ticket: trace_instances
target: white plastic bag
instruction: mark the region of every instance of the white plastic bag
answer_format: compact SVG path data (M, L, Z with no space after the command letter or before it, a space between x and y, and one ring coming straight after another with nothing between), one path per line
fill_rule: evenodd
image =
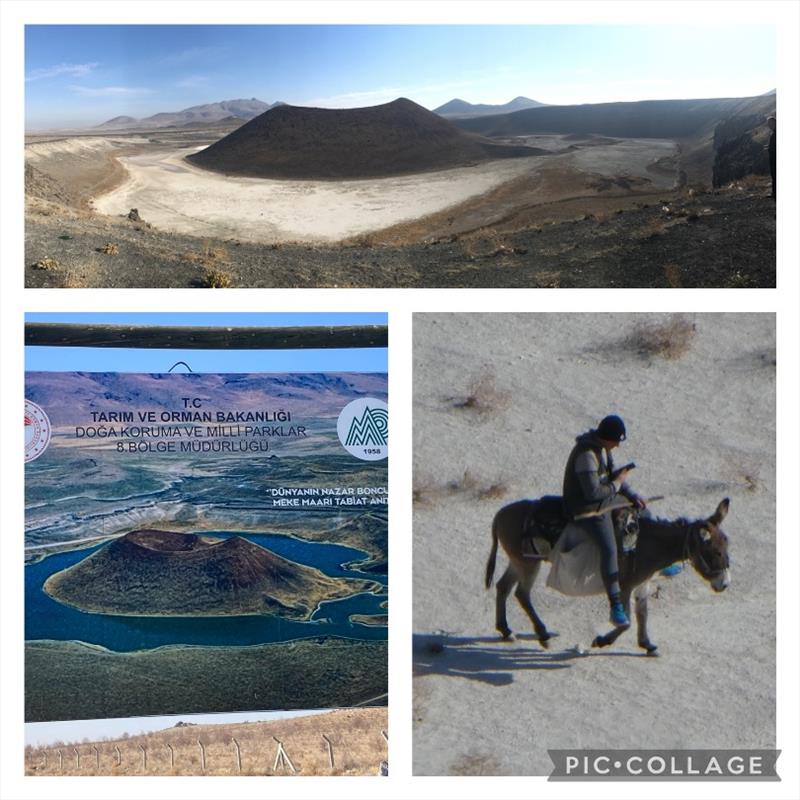
M606 593L601 573L601 551L592 538L579 526L571 522L565 528L558 540L550 557L551 567L547 580L547 586L569 596L586 596Z

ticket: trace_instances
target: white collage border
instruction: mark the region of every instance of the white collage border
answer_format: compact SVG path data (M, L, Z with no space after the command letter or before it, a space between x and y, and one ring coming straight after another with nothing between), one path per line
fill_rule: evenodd
M0 609L2 613L0 672L0 792L3 798L208 798L428 798L469 800L499 793L504 798L611 796L618 798L693 796L736 798L797 798L800 794L798 777L800 653L798 646L800 552L796 502L800 459L800 291L798 125L800 4L794 0L757 2L581 0L557 2L450 2L446 0L366 2L277 2L162 0L115 1L2 0L0 34L2 123L0 127L0 365L2 380L0 415L6 431L0 451ZM21 553L23 514L22 428L16 424L23 391L23 312L174 311L177 307L200 311L389 311L390 412L395 441L412 441L412 313L425 311L566 312L624 311L695 312L712 311L777 313L778 346L777 532L778 536L777 746L784 751L777 764L782 783L588 783L547 783L543 777L449 778L411 777L411 670L411 450L394 448L390 462L390 575L392 590L389 667L390 689L390 777L330 778L101 778L23 777L22 648L23 633ZM674 290L618 289L546 290L407 289L233 290L206 293L195 290L24 290L20 265L24 263L22 182L24 129L23 24L333 23L503 24L721 24L775 24L778 53L777 97L782 142L792 143L778 154L784 193L778 206L778 288L774 290Z

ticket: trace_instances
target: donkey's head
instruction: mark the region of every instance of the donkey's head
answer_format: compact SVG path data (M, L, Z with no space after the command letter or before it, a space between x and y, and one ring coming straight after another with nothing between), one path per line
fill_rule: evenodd
M694 567L700 575L708 581L714 591L720 592L726 589L730 583L728 545L728 538L720 526L729 509L729 499L725 498L719 505L713 515L706 519L691 523L687 537L687 545L688 555Z

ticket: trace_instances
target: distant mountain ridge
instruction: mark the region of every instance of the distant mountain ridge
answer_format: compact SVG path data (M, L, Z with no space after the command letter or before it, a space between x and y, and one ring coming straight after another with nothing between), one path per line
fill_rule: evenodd
M26 396L46 410L53 426L81 424L80 420L90 421L91 411L112 412L150 410L165 411L178 409L180 402L177 398L195 396L200 392L208 399L207 407L212 410L285 409L294 415L335 416L350 401L363 395L386 400L386 375L378 373L222 373L216 374L188 373L154 374L133 373L29 372L26 377Z
M741 106L753 98L712 98L710 99L625 101L609 103L537 107L504 114L458 120L455 124L465 130L487 136L504 136L543 133L576 134L595 134L628 138L676 138L693 135L705 128L710 128L735 113Z
M518 96L507 103L495 105L489 104L472 104L461 99L456 98L433 110L437 114L443 117L454 119L475 117L498 114L509 113L529 108L541 107L547 104L522 96Z
M254 98L228 100L194 106L175 112L160 112L144 118L136 118L128 116L118 116L95 127L99 130L107 130L173 127L189 125L195 123L210 123L226 121L228 117L247 121L277 106L284 105L281 101L269 104Z

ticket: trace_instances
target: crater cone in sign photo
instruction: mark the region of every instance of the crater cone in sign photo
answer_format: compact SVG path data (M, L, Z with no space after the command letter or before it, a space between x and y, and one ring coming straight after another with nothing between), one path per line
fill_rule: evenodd
M536 148L498 144L475 134L465 132L436 114L405 98L400 98L387 104L371 107L351 109L326 109L283 105L265 112L205 149L189 156L189 160L201 167L226 174L253 177L291 179L351 179L407 174L458 167L481 161L541 154Z
M288 560L242 537L222 539L160 530L137 530L120 537L73 566L51 576L45 583L45 591L56 600L89 612L142 616L207 616L249 614L273 614L294 619L310 619L320 602L376 589L374 582L329 577L318 570Z

